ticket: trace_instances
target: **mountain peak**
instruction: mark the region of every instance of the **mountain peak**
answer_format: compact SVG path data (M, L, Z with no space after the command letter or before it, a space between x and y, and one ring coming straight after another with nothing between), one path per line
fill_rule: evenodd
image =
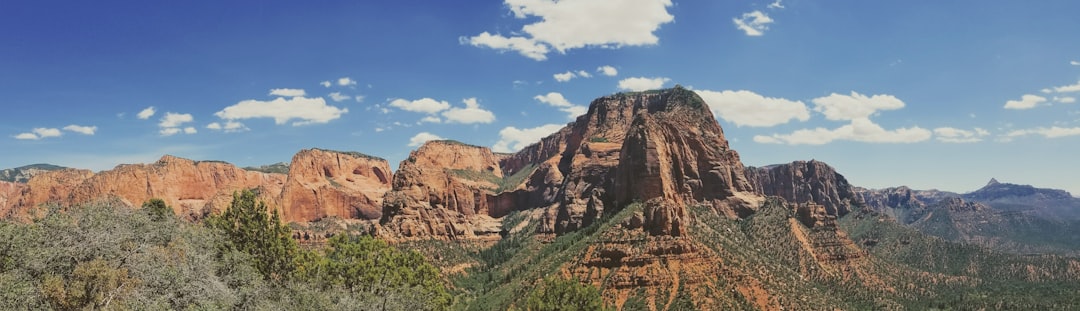
M1000 182L995 178L991 178L989 182L988 182L986 186L991 186L1000 184Z

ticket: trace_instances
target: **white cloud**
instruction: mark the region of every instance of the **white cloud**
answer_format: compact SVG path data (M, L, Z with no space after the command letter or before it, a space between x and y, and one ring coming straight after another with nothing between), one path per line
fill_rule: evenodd
M564 125L556 124L549 124L538 127L523 129L519 129L515 127L506 127L499 131L500 140L493 145L492 150L496 152L515 152L561 129Z
M584 114L588 111L587 107L570 103L562 94L555 92L551 92L545 95L538 95L533 98L536 100L557 108L561 111L566 112L571 119Z
M1078 61L1072 60L1074 61L1070 61L1070 65L1076 66L1080 66L1080 61Z
M412 137L409 142L408 146L413 147L419 146L428 141L435 140L442 140L445 138L426 132L421 132Z
M624 79L618 82L618 88L620 89L632 91L644 91L662 88L664 84L671 79L664 77L651 78L639 77L633 77Z
M329 106L323 98L294 97L289 99L283 98L276 98L270 101L244 100L215 113L216 116L222 119L231 121L258 118L273 118L278 125L284 124L293 119L300 120L292 123L293 126L297 126L318 123L325 123L340 118L342 114L348 113L348 109Z
M16 134L14 138L22 140L35 140L52 137L59 137L63 135L60 129L54 128L34 128L31 132Z
M577 73L577 75L583 78L591 78L592 76L590 73L584 70L579 70Z
M329 97L335 102L340 102L352 98L351 96L347 95L343 95L342 93L338 92L333 92L329 94Z
M966 130L949 127L940 127L933 130L936 140L948 143L970 143L982 141L984 137L990 134L987 130L980 128L976 128L972 130Z
M86 135L95 135L97 128L96 126L82 126L73 124L65 127L62 129L66 130Z
M904 107L905 105L901 100L891 95L880 95L866 96L853 91L850 95L844 95L833 93L828 96L816 98L811 101L815 104L814 110L824 114L828 120L851 120L868 118L880 110L896 110Z
M555 74L554 73L553 78L558 82L566 82L576 77L575 73L570 71L566 71L568 72Z
M162 136L171 136L177 134L181 132L181 128L163 128L159 130L159 134Z
M800 145L804 144L811 145L819 145L841 140L875 143L912 143L928 140L932 135L931 131L918 127L901 128L893 130L886 130L867 118L852 119L850 124L834 129L819 128L798 130L790 134L774 134L770 136L759 135L754 137L754 142L762 143Z
M1065 96L1063 97L1054 97L1054 101L1058 102L1059 103L1063 103L1067 104L1076 102L1076 98L1074 97L1069 96Z
M324 81L320 82L320 86L321 85L327 88L331 87L332 83L331 82L327 80L328 81Z
M460 39L461 43L504 51L515 51L526 57L536 60L544 60L552 49L562 54L571 49L589 47L618 48L625 46L657 45L658 39L654 33L661 25L673 21L674 17L666 9L673 4L670 0L611 0L603 1L581 0L504 0L506 4L517 19L539 20L533 23L525 25L515 36L507 37L501 35L484 32L476 36Z
M153 116L156 112L156 111L155 107L151 106L146 108L142 110L137 114L137 118L140 119L144 120L148 119Z
M349 77L344 77L337 79L337 85L340 86L352 86L357 84L357 82Z
M602 75L609 76L614 76L618 75L618 70L612 66L606 65L605 66L601 66L597 68L597 72L601 73Z
M810 118L809 110L803 102L784 99L767 97L745 90L733 91L727 90L719 92L706 90L694 90L698 95L702 97L711 109L714 115L737 126L768 127L786 123L793 120L806 121Z
M463 44L469 44L473 46L490 48L503 51L510 50L519 52L523 56L539 61L546 60L546 54L550 52L547 46L523 37L506 37L499 35L494 35L485 31L479 35L473 37L467 38L462 37L459 41Z
M389 105L406 111L427 113L428 114L434 114L450 108L450 104L445 101L438 101L431 98L424 98L411 101L403 99L393 99Z
M1022 96L1020 100L1008 100L1004 106L1005 109L1014 109L1019 110L1030 109L1035 107L1039 104L1048 101L1045 97L1029 94L1027 94Z
M306 95L305 90L301 89L278 88L280 89L271 89L269 95L273 96L292 97L302 97Z
M495 120L495 116L491 111L480 108L479 104L476 98L468 98L463 100L465 106L464 108L454 107L442 113L442 116L450 123L460 123L464 124L483 123L490 123Z
M16 139L23 140L35 140L40 139L40 137L33 133L21 133L14 136L12 136Z
M207 125L206 129L217 130L223 130L226 132L238 132L250 130L244 124L239 122L233 121L226 121L223 125L217 122L214 122Z
M192 114L182 114L170 112L167 112L164 117L160 120L159 127L165 128L169 128L178 127L185 123L194 121Z
M183 132L186 134L193 134L197 133L197 130L193 127L187 127L183 129Z
M783 6L781 2L783 0L776 0L776 1L768 5L767 8L774 9L784 9L785 7Z
M1073 127L1069 128L1054 126L1049 128L1043 127L1030 129L1014 130L1006 134L1006 141L1012 138L1030 135L1040 135L1049 138L1056 138L1080 135L1080 127Z
M418 121L421 123L441 123L442 121L442 119L438 117L434 116L427 116Z
M364 95L355 95L353 96L354 100L358 103L362 103L364 101L365 97Z
M1054 88L1054 91L1061 93L1072 92L1076 92L1080 91L1080 81L1079 81L1075 84L1057 87Z
M756 10L755 11L743 14L741 17L733 18L734 23L738 29L744 31L749 36L762 36L767 29L768 31L768 24L775 22L766 14Z

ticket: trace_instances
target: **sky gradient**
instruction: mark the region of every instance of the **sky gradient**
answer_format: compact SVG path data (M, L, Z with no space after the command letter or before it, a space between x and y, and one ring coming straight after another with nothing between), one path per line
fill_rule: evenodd
M896 186L966 192L979 188L993 177L1001 181L1063 189L1080 195L1080 171L1074 157L1080 150L1080 80L1079 1L812 1L524 0L452 2L442 1L205 1L166 3L138 1L11 1L0 2L0 104L0 169L41 162L102 171L123 163L149 163L167 154L199 160L223 160L242 166L287 162L298 150L313 147L361 152L388 159L393 167L426 139L450 139L512 152L554 131L582 113L592 99L613 93L681 85L697 91L708 103L745 164L755 166L814 159L828 162L855 185L873 188Z

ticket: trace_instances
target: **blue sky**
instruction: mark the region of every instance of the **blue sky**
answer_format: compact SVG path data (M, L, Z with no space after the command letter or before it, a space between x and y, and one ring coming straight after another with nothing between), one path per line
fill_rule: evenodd
M857 185L875 188L902 185L966 192L980 187L993 176L1003 181L1080 191L1075 155L1080 149L1080 39L1077 1L823 1L525 0L449 2L445 1L210 1L178 2L116 1L11 1L0 2L0 104L0 168L43 162L103 171L121 163L146 163L168 154L200 160L222 160L245 166L288 161L297 150L314 147L363 152L388 159L393 167L424 139L446 138L511 152L566 124L594 98L622 91L681 85L694 89L707 100L745 164L755 166L811 159L827 161Z

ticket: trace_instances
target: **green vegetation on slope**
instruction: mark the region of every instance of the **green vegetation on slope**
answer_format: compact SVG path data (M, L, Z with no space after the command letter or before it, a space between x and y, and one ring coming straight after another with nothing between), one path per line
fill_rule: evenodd
M0 309L111 310L358 310L446 310L450 303L439 272L416 253L403 251L368 237L335 237L324 250L306 251L295 249L295 243L279 239L291 235L272 215L258 215L261 206L248 192L235 195L231 213L207 226L188 223L164 213L158 200L147 201L145 210L132 210L117 202L101 202L62 210L52 207L46 215L27 224L0 222L0 283L5 287L0 293ZM380 264L367 265L372 259ZM379 282L369 281L378 275Z

